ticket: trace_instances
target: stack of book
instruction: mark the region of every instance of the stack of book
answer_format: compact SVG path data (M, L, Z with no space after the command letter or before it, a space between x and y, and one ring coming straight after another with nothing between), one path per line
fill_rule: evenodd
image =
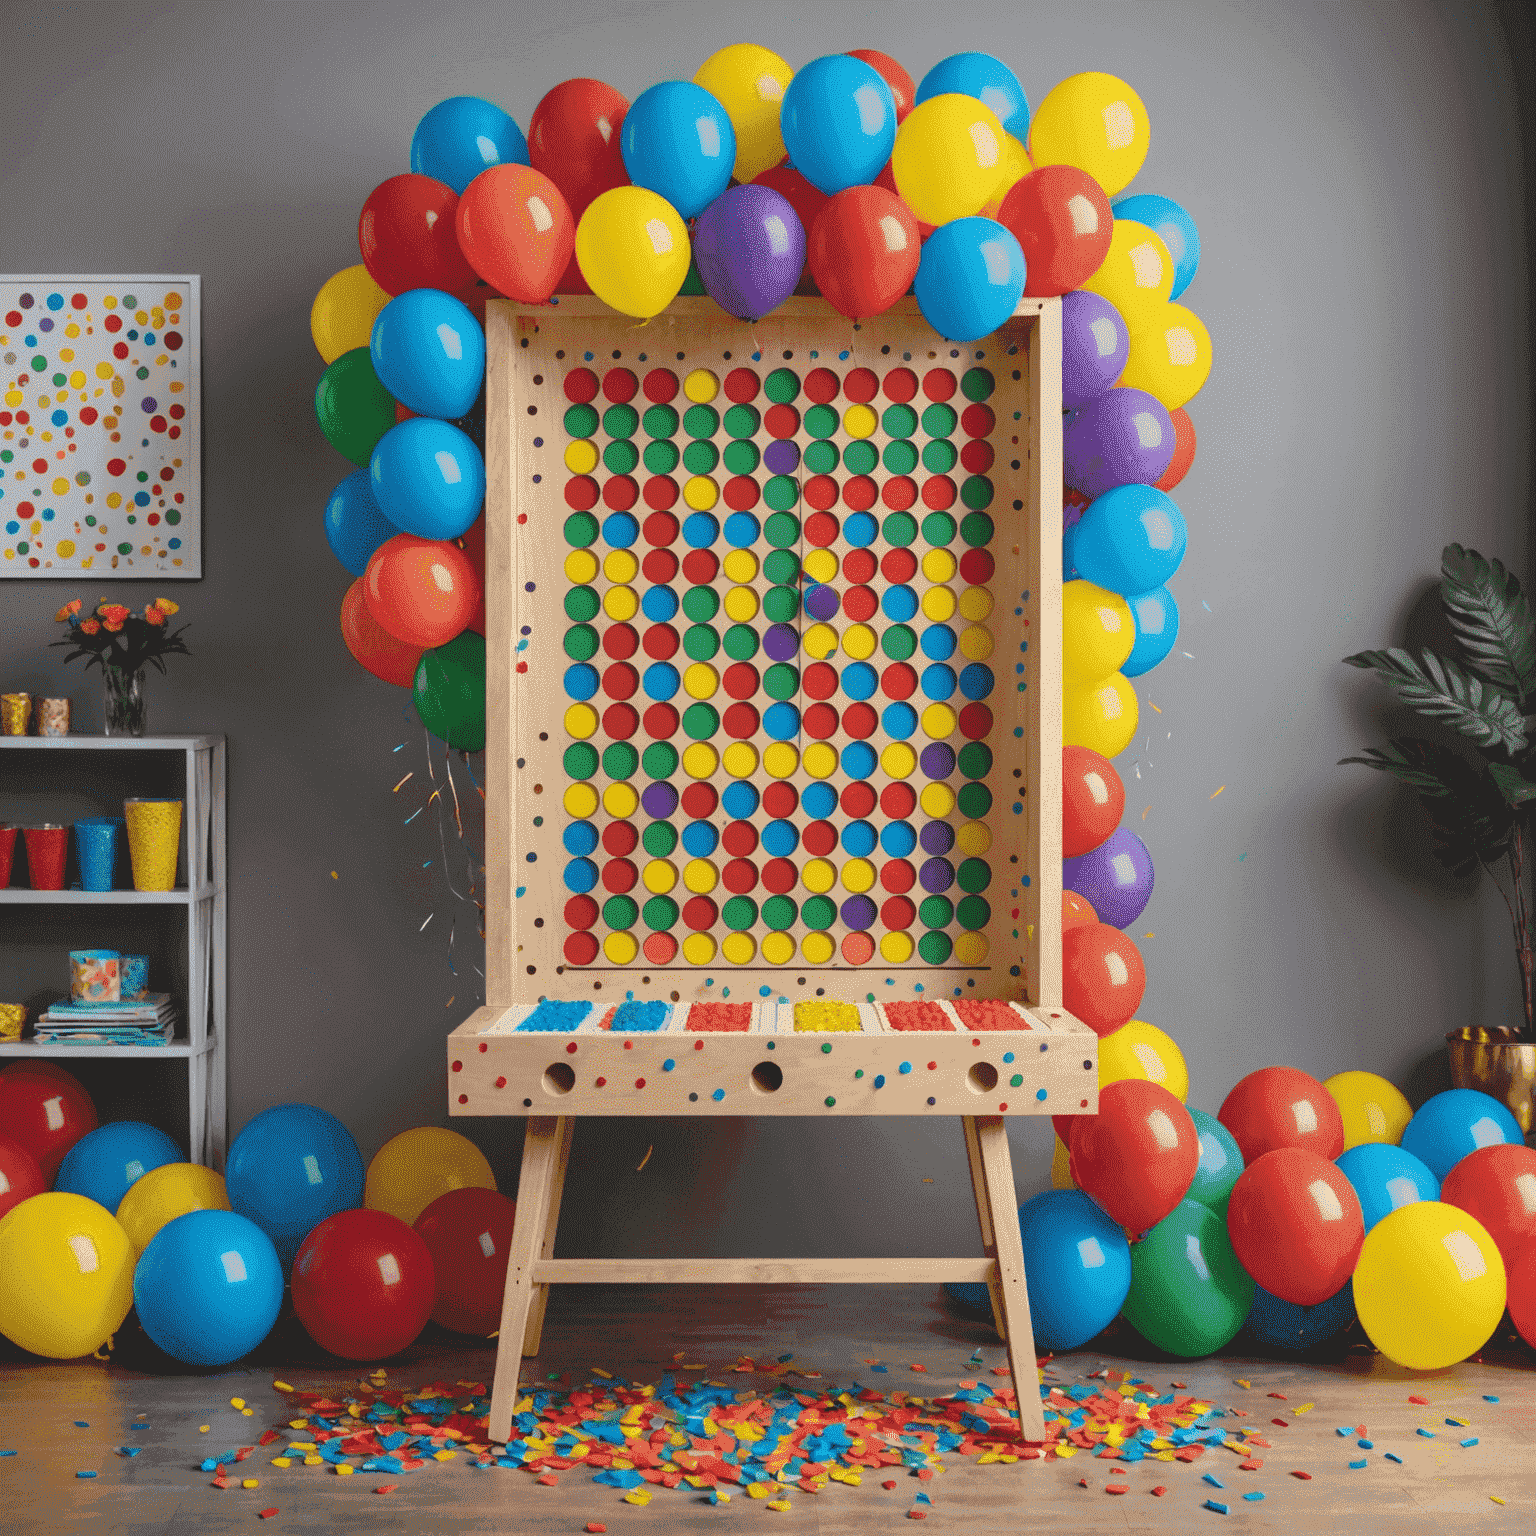
M174 1036L177 1016L168 994L152 993L138 1001L111 1003L80 1003L65 999L51 1005L36 1021L36 1038L40 1043L73 1045L134 1045L157 1046L168 1044Z

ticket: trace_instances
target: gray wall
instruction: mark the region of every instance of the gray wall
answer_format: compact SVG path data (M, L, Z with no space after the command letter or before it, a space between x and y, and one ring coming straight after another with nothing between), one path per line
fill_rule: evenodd
M1334 762L1382 732L1381 693L1337 659L1409 632L1443 543L1455 537L1526 568L1530 405L1521 111L1499 9L1469 0L887 4L603 0L36 6L6 0L7 134L0 179L0 269L36 272L200 271L204 282L207 579L178 589L196 655L150 683L154 728L227 731L231 744L231 1128L289 1098L326 1104L352 1128L366 1157L392 1132L444 1117L443 1035L476 1003L474 924L446 890L433 813L401 825L421 800L426 754L397 693L353 666L334 618L347 581L321 534L324 498L348 467L321 439L309 402L320 368L306 329L314 291L355 255L356 213L371 186L404 168L416 118L445 94L494 97L523 123L546 88L576 73L603 76L631 96L745 37L798 61L841 48L880 45L917 75L956 47L984 46L1014 63L1033 102L1066 74L1097 67L1128 77L1149 106L1154 148L1138 185L1182 200L1200 223L1206 262L1188 297L1214 334L1216 371L1193 407L1200 456L1179 495L1192 535L1176 588L1186 625L1177 653L1143 683L1143 733L1123 760L1130 822L1152 846L1159 884L1138 934L1151 977L1143 1015L1173 1033L1190 1061L1193 1103L1213 1111L1239 1075L1272 1061L1327 1073L1364 1066L1428 1092L1445 1029L1513 1016L1515 971L1497 900L1435 874L1417 811L1375 776ZM903 1123L610 1122L587 1125L577 1140L564 1246L570 1251L962 1251L974 1235L958 1127ZM69 694L94 721L100 687L40 648L71 585L9 582L0 589L0 660L6 685ZM1049 1126L1014 1126L1021 1193L1047 1181ZM467 1122L512 1185L520 1122Z

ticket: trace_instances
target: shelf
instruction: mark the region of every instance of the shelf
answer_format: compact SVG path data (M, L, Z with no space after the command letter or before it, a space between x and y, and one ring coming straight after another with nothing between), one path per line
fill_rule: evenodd
M0 1059L13 1059L31 1057L91 1059L150 1059L183 1058L211 1054L216 1046L211 1034L199 1048L186 1039L177 1039L160 1046L126 1045L98 1045L40 1044L34 1039L0 1042Z
M29 888L0 888L0 904L39 905L115 905L120 904L187 905L211 899L217 892L216 887L209 882L192 891L182 888L165 891L140 891L129 889L116 889L104 892L34 890Z
M148 737L69 735L60 737L18 736L2 735L0 739L0 749L83 750L128 750L183 751L211 748L223 738L213 736L195 735Z

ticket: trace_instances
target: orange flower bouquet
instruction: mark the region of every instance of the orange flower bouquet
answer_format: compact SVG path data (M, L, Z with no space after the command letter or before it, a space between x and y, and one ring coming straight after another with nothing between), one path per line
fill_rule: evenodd
M188 625L172 629L167 621L180 610L178 605L167 598L156 598L139 615L124 604L101 601L87 617L82 618L83 602L77 598L58 610L56 622L69 624L69 632L52 644L69 647L65 662L81 657L102 669L106 688L106 734L144 735L143 668L152 664L164 674L164 656L190 653L182 637Z

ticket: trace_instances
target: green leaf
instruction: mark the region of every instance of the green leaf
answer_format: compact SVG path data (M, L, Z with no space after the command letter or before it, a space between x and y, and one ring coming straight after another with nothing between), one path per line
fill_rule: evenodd
M1536 797L1536 785L1526 779L1520 769L1508 764L1494 762L1488 765L1489 772L1509 805L1517 808Z
M1425 648L1422 664L1400 647L1382 651L1366 651L1344 658L1345 664L1374 671L1397 695L1426 717L1440 720L1485 748L1502 747L1514 754L1527 746L1526 724L1518 704L1476 675Z
M1536 628L1519 580L1500 562L1453 543L1443 550L1441 596L1448 621L1470 665L1493 684L1515 695L1522 702L1536 687Z

